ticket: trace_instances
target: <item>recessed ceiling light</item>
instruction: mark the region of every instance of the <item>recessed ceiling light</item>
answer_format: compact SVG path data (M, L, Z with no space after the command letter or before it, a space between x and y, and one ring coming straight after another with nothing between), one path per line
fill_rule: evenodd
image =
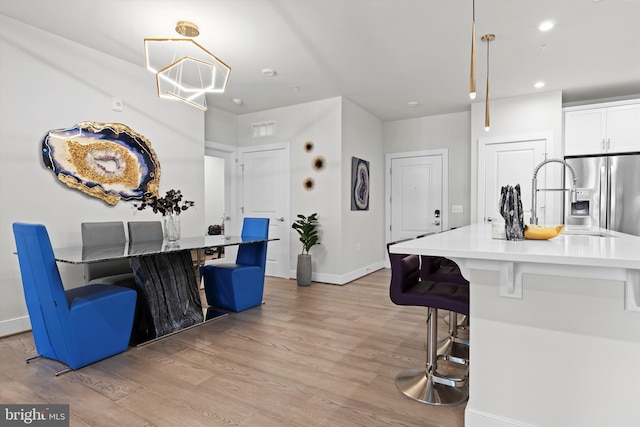
M555 24L554 22L549 20L550 21L545 21L540 24L538 28L541 31L548 31L553 28Z
M276 71L274 69L266 68L265 68L261 70L261 71L263 75L271 77L276 75Z
M545 82L541 81L539 81L534 84L535 89L536 88L539 89L545 86Z
M233 98L232 101L235 105L242 105L243 103L242 99L238 98Z
M406 104L410 107L416 107L420 104L419 103L415 101L411 101Z

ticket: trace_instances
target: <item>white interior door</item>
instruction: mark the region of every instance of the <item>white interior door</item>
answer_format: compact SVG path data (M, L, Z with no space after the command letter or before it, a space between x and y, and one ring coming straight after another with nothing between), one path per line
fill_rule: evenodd
M289 274L290 228L289 205L290 180L289 176L290 164L289 146L280 144L267 146L246 148L241 151L242 181L242 211L244 217L266 217L270 218L269 237L280 239L268 243L266 275L288 278Z
M531 214L532 190L532 177L535 166L545 159L547 138L532 138L523 140L505 140L481 141L479 145L478 180L478 223L490 219L502 220L499 208L499 203L502 186L520 184L525 224L528 224ZM547 205L546 193L538 192L538 214L539 218L545 218ZM542 168L538 174L539 187L546 187L546 171Z
M433 232L441 232L443 228L444 205L443 200L443 155L426 155L411 157L400 157L391 159L391 193L390 203L391 207L390 236L390 241L396 241L409 238L414 238L422 234Z

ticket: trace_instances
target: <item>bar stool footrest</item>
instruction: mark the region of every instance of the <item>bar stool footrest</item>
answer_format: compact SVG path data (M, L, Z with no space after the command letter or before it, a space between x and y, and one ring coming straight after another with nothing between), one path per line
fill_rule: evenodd
M468 385L466 378L453 378L442 376L437 373L428 372L424 367L404 370L396 376L396 386L402 393L408 397L425 404L443 406L453 406L465 402L468 398L469 394Z

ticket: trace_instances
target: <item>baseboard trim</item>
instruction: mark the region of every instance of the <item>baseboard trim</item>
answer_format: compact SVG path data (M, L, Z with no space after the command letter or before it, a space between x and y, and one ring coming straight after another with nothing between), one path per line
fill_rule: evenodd
M320 273L312 272L312 282L317 282L337 285L341 286L365 276L373 272L384 268L384 260L350 272L343 275L339 275ZM296 270L291 270L290 276L291 280L296 278Z
M25 332L31 330L30 320L28 316L24 316L16 318L0 321L0 337L3 337L20 333Z
M465 413L465 427L535 427L534 425L525 423L511 419L475 410L467 406Z

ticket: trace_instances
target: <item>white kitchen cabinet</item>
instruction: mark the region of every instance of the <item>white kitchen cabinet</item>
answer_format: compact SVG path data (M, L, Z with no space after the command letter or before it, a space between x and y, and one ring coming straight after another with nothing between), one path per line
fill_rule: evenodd
M600 104L578 107L565 108L565 128L564 149L565 155L581 155L640 151L640 100L631 102Z

